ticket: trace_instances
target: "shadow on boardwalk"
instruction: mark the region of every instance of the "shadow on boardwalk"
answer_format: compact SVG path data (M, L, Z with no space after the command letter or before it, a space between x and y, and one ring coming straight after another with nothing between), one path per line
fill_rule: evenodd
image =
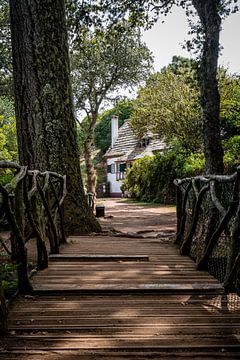
M195 265L189 258L179 256L178 251L171 243L175 226L175 217L174 208L137 205L111 200L107 200L106 204L106 218L101 220L105 229L114 228L130 235L137 234L139 237L133 237L107 235L70 238L67 245L62 246L60 256L52 256L49 268L37 274L33 281L35 292L33 297L19 297L10 309L9 322L9 333L4 342L0 358L6 360L14 358L28 360L70 360L81 359L90 360L153 359L196 359L238 359L240 355L239 333L240 303L236 297L223 294L221 284L207 273L195 271Z

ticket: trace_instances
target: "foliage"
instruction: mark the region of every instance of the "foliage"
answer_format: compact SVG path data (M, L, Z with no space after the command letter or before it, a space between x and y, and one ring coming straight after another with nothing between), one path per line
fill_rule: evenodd
M87 116L80 125L84 136L80 139L83 143L85 163L86 163L87 181L87 191L95 194L96 180L96 175L92 159L92 153L94 138L94 133L100 108L106 102L119 100L119 91L125 88L132 88L143 81L149 75L152 59L149 51L145 45L141 41L141 37L139 29L130 27L127 23L122 23L120 30L120 25L106 29L95 27L82 29L80 37L75 39L72 48L72 54L71 58L72 70L73 88L76 106L78 110L84 110Z
M187 155L184 150L177 147L177 148L165 151L164 153L156 155L152 157L147 156L134 162L132 166L127 172L126 177L123 183L122 190L133 197L145 201L152 201L164 203L175 203L175 188L173 182L174 178L179 178L187 176L197 175L203 171L204 162L202 154L195 154Z
M156 0L152 1L146 0L117 0L113 1L109 0L90 0L86 1L78 0L68 0L67 3L69 26L71 34L81 31L81 24L89 26L93 24L100 24L106 26L110 26L124 20L128 20L129 23L135 26L135 24L149 28L160 18L163 22L166 15L172 10L173 6L179 6L185 9L186 15L190 18L195 15L193 5L194 5L194 0ZM223 19L231 13L237 11L239 7L238 0L214 0L217 2L219 13ZM193 31L200 36L199 26L191 22L191 26L190 35ZM199 4L202 0L196 0L195 2Z
M140 136L149 130L158 134L165 139L166 142L171 145L178 143L188 151L199 151L203 148L201 130L202 125L201 114L201 109L198 101L200 94L197 78L197 63L188 59L175 56L172 62L167 68L163 68L161 72L151 76L146 86L139 91L138 97L134 104L134 110L131 117L132 125L137 134ZM221 122L221 136L224 141L236 135L240 135L240 81L239 77L228 74L227 70L223 68L219 68L218 72L219 86L219 90L221 98L220 116Z
M2 0L0 6L0 96L7 95L7 96L12 94L12 65L11 44L10 26L9 15L9 0Z
M169 71L170 71L174 74L184 78L188 83L195 87L197 86L198 79L199 63L197 60L180 56L173 55L171 63L167 66L162 68L161 72L163 73Z
M152 59L149 51L145 45L141 42L141 38L139 30L130 28L127 24L122 24L121 33L119 27L108 30L97 29L91 30L85 30L82 34L80 41L75 43L73 49L71 58L72 62L72 71L74 95L77 108L86 111L86 113L92 115L93 112L97 112L104 101L114 100L120 96L114 92L121 89L135 86L146 79L149 73L151 67Z
M133 106L134 102L132 101L125 100L121 101L114 107L105 111L99 116L95 131L95 141L94 143L96 148L100 149L102 153L105 153L111 144L111 119L113 115L117 115L119 119L119 128L124 122L124 120L129 119L133 110Z
M236 135L224 141L225 154L224 155L224 161L225 169L226 173L232 173L236 171L236 167L240 165L240 135Z
M16 272L16 265L13 264L8 261L5 260L3 256L1 256L0 261L0 271L2 283L2 287L4 292L5 297L8 298L16 292L18 283Z
M6 160L13 161L17 160L17 146L16 131L16 127L14 109L13 102L6 97L0 97L0 160Z
M159 134L168 144L176 140L186 149L192 151L200 149L202 144L201 139L201 113L200 106L198 102L199 94L199 90L189 82L185 74L178 75L169 70L165 70L164 72L153 75L149 80L146 87L141 89L134 105L134 111L131 117L131 124L135 131L141 136L148 131Z
M219 85L221 97L221 111L220 115L221 125L222 138L225 140L230 138L236 135L240 135L240 80L239 76L235 76L229 75L226 69L221 68L219 71Z

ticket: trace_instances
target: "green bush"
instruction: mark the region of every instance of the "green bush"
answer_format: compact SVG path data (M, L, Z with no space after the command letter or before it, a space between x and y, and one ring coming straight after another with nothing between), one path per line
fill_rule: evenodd
M199 154L189 155L188 156L180 151L180 149L173 149L171 150L167 150L163 153L150 157L148 156L135 161L132 166L127 172L126 177L123 183L122 190L130 195L130 196L143 201L150 201L167 204L171 204L175 203L175 192L174 179L189 176L194 176L202 173L204 164L203 159L203 155Z
M232 173L236 171L236 167L240 165L240 135L236 135L225 141L224 142L224 151L225 149L224 158L225 172L228 173Z
M0 270L1 276L2 286L4 293L5 297L8 298L10 297L16 292L17 288L18 281L17 280L16 265L13 264L8 262L1 262L5 259L1 258L0 261Z

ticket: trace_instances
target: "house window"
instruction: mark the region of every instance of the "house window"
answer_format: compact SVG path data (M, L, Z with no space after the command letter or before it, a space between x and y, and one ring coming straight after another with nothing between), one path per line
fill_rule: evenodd
M137 145L139 148L145 148L149 145L150 141L150 139L148 138L143 138L140 140L139 141Z
M121 180L124 179L125 175L126 165L126 163L117 163L116 166L116 178L117 180Z
M110 164L112 165L108 165L107 168L107 173L115 174L116 170L115 169L115 164Z

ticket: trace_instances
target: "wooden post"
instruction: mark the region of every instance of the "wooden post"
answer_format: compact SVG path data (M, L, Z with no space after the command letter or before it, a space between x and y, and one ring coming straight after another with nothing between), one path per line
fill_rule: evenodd
M7 309L4 294L3 292L1 278L0 281L0 333L4 333L6 331L7 327Z

